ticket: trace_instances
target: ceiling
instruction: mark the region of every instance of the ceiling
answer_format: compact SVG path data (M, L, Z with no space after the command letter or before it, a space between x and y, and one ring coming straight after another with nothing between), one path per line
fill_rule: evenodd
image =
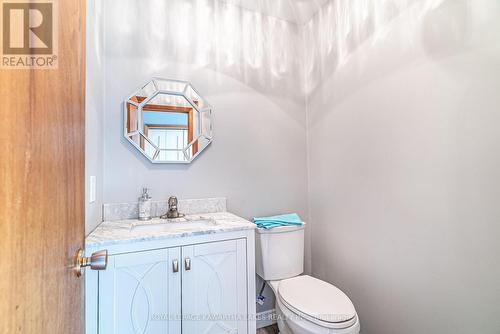
M328 0L223 0L224 2L236 5L250 10L255 11L296 23L301 24L307 23L314 15Z

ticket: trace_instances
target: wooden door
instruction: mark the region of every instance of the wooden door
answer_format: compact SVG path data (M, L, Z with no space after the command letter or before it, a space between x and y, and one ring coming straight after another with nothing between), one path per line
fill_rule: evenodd
M58 23L56 34L58 42L57 58L58 64L56 69L0 69L0 333L45 333L78 334L83 333L84 320L83 307L83 279L76 277L71 268L75 251L84 245L84 122L85 80L85 0L54 0L57 9L54 13Z
M182 313L183 319L182 334L225 334L229 333L238 334L244 334L248 332L247 323L247 288L246 275L247 271L246 254L246 239L241 239L201 244L182 247L183 266L182 287Z
M99 272L99 333L104 334L116 333L123 334L155 334L159 333L166 334L181 334L181 294L180 247L140 252L110 256L107 269ZM178 271L173 267L176 260L178 264Z

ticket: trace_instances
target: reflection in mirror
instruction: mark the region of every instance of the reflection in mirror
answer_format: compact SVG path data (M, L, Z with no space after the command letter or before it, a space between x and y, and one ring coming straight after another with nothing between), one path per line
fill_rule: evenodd
M153 79L128 98L125 104L125 123L124 136L151 161L157 163L189 163L206 147L210 144L212 137L212 108L196 91L189 83L180 81L160 79Z

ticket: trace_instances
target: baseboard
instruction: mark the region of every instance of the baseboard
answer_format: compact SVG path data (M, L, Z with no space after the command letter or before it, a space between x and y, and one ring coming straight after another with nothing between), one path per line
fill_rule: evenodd
M256 327L257 329L265 327L272 325L276 323L275 314L275 309L271 309L266 311L257 313L256 316Z

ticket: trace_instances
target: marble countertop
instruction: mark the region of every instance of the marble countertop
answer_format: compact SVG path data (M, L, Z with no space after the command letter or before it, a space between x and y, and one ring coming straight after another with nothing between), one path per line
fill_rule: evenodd
M164 220L166 219L154 218L149 221L140 221L136 219L132 219L104 222L100 224L97 228L86 237L86 246L104 246L127 243L134 241L146 241L172 238L176 238L243 230L255 229L256 225L242 218L227 212L214 212L216 213L197 214L187 215L183 218L172 219Z

